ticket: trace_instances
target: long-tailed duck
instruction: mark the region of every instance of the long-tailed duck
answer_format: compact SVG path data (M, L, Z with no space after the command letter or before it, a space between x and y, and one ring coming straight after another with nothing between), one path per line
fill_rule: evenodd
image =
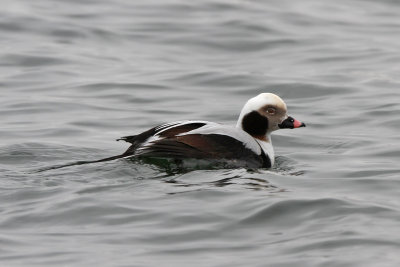
M286 128L294 128L305 127L305 124L287 115L287 107L283 100L277 95L270 93L262 93L247 101L240 113L236 126L228 126L213 122L192 120L167 123L157 126L137 135L123 137L116 140L123 140L132 144L123 154L98 161L98 162L112 159L136 157L141 158L165 158L181 160L186 159L197 159L214 160L226 162L231 166L257 168L261 167L270 168L274 163L274 151L271 142L271 133L276 130Z

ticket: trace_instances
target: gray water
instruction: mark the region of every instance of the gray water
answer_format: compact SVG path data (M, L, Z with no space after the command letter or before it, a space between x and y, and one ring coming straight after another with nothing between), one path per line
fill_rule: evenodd
M238 1L219 0L197 1L171 0L164 1L92 0L57 1L45 0L1 0L0 21L0 266L353 266L400 266L399 140L400 78L400 1L339 0L335 1L304 0ZM275 92L286 101L291 115L307 124L307 128L278 131L273 137L277 165L270 170L222 169L169 173L155 166L122 160L75 166L41 172L36 170L82 160L93 160L122 153L129 144L114 141L119 137L139 133L160 123L186 119L198 119L234 124L245 101L261 92Z

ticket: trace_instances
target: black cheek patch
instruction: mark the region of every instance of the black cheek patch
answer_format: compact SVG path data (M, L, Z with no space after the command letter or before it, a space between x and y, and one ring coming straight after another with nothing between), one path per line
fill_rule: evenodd
M242 126L243 130L253 136L262 136L266 134L268 129L268 122L269 124L268 118L265 117L260 114L256 111L252 111L243 117L242 124Z

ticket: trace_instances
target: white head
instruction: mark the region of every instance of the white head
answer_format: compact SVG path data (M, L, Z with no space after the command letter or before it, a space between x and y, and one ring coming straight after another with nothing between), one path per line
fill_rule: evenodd
M262 140L267 140L271 132L283 128L292 128L305 127L305 124L298 121L287 115L287 107L283 100L277 95L270 93L262 93L247 101L240 114L236 127L237 127L247 132L255 138Z

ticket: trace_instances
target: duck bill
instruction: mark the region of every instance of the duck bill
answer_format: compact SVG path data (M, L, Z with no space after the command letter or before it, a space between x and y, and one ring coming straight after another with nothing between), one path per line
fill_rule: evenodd
M282 121L282 123L278 124L279 128L284 129L284 128L288 128L292 129L295 128L306 127L306 125L304 123L297 120L289 116L289 117Z

